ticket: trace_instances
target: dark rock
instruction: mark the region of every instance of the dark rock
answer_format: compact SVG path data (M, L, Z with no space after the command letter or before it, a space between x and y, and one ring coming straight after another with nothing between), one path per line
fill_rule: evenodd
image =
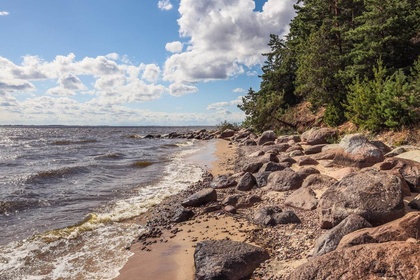
M303 182L302 187L309 187L314 190L319 190L324 191L331 187L331 186L337 182L337 180L327 175L321 174L312 174L308 176L307 176Z
M337 131L329 128L318 128L314 127L309 130L304 132L301 136L301 140L309 145L327 144L329 140L336 136L337 135Z
M407 159L399 158L390 158L392 159L387 159L386 161L391 163L395 166L392 169L399 173L405 179L408 184L411 191L412 192L420 192L420 163L416 161Z
M305 156L303 157L302 157L297 160L297 164L300 166L307 165L317 165L318 163L318 161L310 157L306 156Z
M346 235L350 233L363 228L372 227L372 225L363 218L355 214L351 214L336 226L321 236L316 240L314 251L312 256L316 257L330 252L335 250L339 244L341 239Z
M207 188L195 193L182 202L182 206L187 207L191 206L192 207L198 207L202 205L206 204L210 202L217 201L217 192L212 188Z
M243 141L243 145L248 146L257 146L257 142L255 140L249 139L245 139L247 140Z
M231 137L235 135L235 131L231 129L226 129L220 134L219 138L227 138Z
M318 144L320 145L306 146L304 148L304 153L307 155L316 154L321 152L323 147L327 146L325 145L327 144Z
M276 171L271 173L268 178L267 186L271 189L275 191L283 191L294 190L300 188L302 184L303 180L299 175L299 174L292 170L288 168L285 169L281 171Z
M264 131L261 136L258 140L258 145L263 145L265 143L269 142L273 142L275 141L277 137L274 131Z
M194 254L195 271L195 280L219 280L223 279L230 280L234 280L243 279L247 277L263 262L269 258L268 254L264 249L245 243L226 240L213 240L209 241L198 242Z
M237 182L231 177L226 176L228 175L221 175L213 179L213 180L210 185L212 188L217 189L221 189L226 188L233 187L237 185Z
M420 254L420 244L405 242L392 242L377 244L371 244L361 245L340 250L336 250L327 254L314 258L297 268L286 278L290 280L304 280L311 279L315 280L328 279L333 280L346 279L350 280L369 279L420 279L420 270L418 257Z
M345 166L351 166L361 168L368 167L373 165L384 160L384 157L382 151L370 142L367 138L360 134L354 134L350 135L346 135L340 142L341 152L337 153L333 161L333 164Z
M303 156L304 154L302 150L297 150L290 152L289 156L292 157L294 157Z
M264 146L271 146L275 145L275 142L273 141L267 141L269 142L265 142L265 143L261 145Z
M272 172L271 171L267 171L265 172L260 172L256 175L256 179L257 185L259 188L266 186L268 181L268 178Z
M415 209L420 210L420 195L417 195L415 198L408 203L408 206L412 208L413 209Z
M377 171L373 169L368 169L355 173L351 173L325 191L318 203L318 211L321 228L331 228L335 226L352 213L360 215L373 225L377 226L401 217L405 214L402 189L402 181L398 176L382 171Z
M234 207L236 206L228 205L224 207L224 211L232 214L236 214L237 213L237 209Z
M256 162L254 163L250 163L245 166L242 170L244 172L254 173L258 172L263 165L265 163L261 162Z
M265 163L268 162L274 162L278 163L279 161L279 160L275 154L271 153L265 153L261 158L261 162Z
M344 236L339 243L338 248L343 248L369 243L381 243L393 241L405 241L410 238L419 239L420 227L420 212L410 212L401 218L380 226L373 228L367 228L353 232Z
M300 144L296 144L292 146L285 151L285 152L290 153L296 151L303 151L303 149L301 145Z
M300 223L302 222L300 220L293 211L287 211L283 212L279 207L275 206L266 206L257 210L254 216L254 223L263 226L274 226L279 224Z
M257 186L257 183L255 178L251 173L247 172L240 178L238 183L236 187L237 190L242 191L248 191L252 189L253 187Z
M387 145L380 141L371 141L371 145L372 144L382 151L382 155L383 153L384 155L390 152L391 152L391 148L387 146Z
M223 206L224 205L227 205L236 206L236 204L237 204L239 200L242 195L231 195L227 197L222 201Z
M176 210L174 215L172 219L173 222L178 223L186 221L190 219L194 216L194 212L191 210L186 209L182 207L181 207Z
M287 143L291 141L296 142L296 143L301 142L301 139L299 135L288 135L286 136L281 136L277 138L276 143L278 144L283 143Z
M289 156L278 156L278 162L281 163L289 163L291 165L297 162L296 161L296 160L292 158Z
M269 171L270 172L283 170L287 167L283 165L278 163L272 162L268 162L264 164L263 164L259 170L259 172L265 172Z
M248 208L253 206L258 203L262 201L261 197L257 195L251 195L244 197L240 197L236 205L237 208Z
M205 207L202 211L202 213L209 213L221 210L222 208L222 206L220 205L210 205L212 206Z
M313 167L303 167L297 171L297 174L302 178L300 179L304 180L309 176L315 174L320 174L320 171L317 169Z

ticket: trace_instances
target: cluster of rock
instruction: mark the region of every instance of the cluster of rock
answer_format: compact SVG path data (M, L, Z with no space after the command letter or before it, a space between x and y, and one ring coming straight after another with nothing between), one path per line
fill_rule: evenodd
M407 202L413 212L408 213L403 198L414 197L420 190L420 163L413 159L413 153L419 152L412 147L402 147L392 150L382 142L369 140L361 134L346 135L338 144L330 144L331 141L338 138L336 130L327 128L314 128L300 135L278 136L272 131L266 131L259 137L246 129L238 132L226 131L217 136L236 142L238 146L255 146L254 152L243 156L246 160L238 174L223 175L213 179L209 187L191 195L184 201L174 221L183 221L195 215L192 208L207 205L206 211L222 210L234 216L238 210L254 206L250 220L260 227L274 227L279 224L297 224L302 221L294 211L281 209L286 206L305 211L317 211L319 229L329 229L315 242L313 253L309 260L290 274L289 279L374 279L378 278L420 279L419 255L420 251L420 211L420 195ZM225 241L221 242L199 242L195 254L196 279L241 279L247 276L268 257L267 251L249 244ZM262 199L256 191L290 192L283 205L264 205ZM326 174L325 170L333 170L336 174ZM223 200L218 194L223 192Z
M130 138L154 139L174 139L179 138L186 139L207 140L215 139L216 138L220 138L220 136L225 137L224 135L221 135L220 131L216 130L213 130L201 129L199 130L186 132L186 133L173 132L166 134L149 134L141 136L137 135L130 135Z

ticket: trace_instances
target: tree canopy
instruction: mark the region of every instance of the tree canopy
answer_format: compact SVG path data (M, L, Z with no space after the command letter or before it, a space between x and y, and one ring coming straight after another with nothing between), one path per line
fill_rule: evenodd
M289 108L303 101L308 101L314 109L325 107L324 122L334 127L349 119L361 127L376 130L399 127L403 125L411 125L419 120L418 107L420 76L420 3L416 0L298 0L295 6L297 16L290 22L290 31L284 39L272 34L269 39L270 52L263 54L266 58L262 71L260 88L257 92L251 88L239 107L247 116L244 124L257 130L276 129L295 124L284 121L284 116Z

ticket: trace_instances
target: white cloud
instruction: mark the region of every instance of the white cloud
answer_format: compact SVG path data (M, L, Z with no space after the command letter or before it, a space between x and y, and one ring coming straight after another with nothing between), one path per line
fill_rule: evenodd
M143 79L150 82L156 82L160 75L161 71L159 66L155 64L149 64L147 65L146 65L143 73L142 78Z
M170 10L174 7L173 6L170 1L171 0L160 0L158 3L158 8L162 10Z
M183 46L183 44L182 43L178 41L174 41L174 42L167 43L165 47L166 50L172 53L178 53L182 52Z
M181 96L186 94L198 92L198 88L196 86L187 84L178 83L174 83L169 86L169 93L174 96Z
M107 59L113 60L115 61L119 59L119 54L117 53L111 53L105 56Z
M245 89L241 88L235 88L233 91L233 92L238 93L246 92L245 91Z
M295 13L293 7L295 0L268 0L264 5L261 12L255 10L255 2L251 0L181 0L179 10L181 16L178 20L180 36L189 38L189 44L184 52L174 54L167 59L164 66L164 78L169 81L177 83L191 83L230 78L244 73L246 68L251 68L262 63L264 57L260 54L268 51L267 44L271 33L282 35L287 31L288 25Z
M242 104L242 96L238 96L237 99L227 102L218 102L210 104L207 106L207 110L217 110L215 111L221 110L225 110L226 107L232 106L236 106L240 104Z
M9 15L9 12L5 11L0 11L0 16L5 16Z

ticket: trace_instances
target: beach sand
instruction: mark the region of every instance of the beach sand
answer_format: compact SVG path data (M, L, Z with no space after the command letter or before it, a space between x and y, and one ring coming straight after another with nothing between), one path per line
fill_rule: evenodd
M181 280L194 279L194 256L193 258L195 244L200 241L212 239L217 240L227 238L236 241L246 241L246 236L245 232L253 228L252 226L243 221L237 221L232 216L222 215L203 214L192 220L178 224L175 226L164 230L154 238L148 237L146 240L133 243L130 249L133 255L122 269L119 276L115 279L122 280L135 279L150 280ZM210 172L214 176L228 173L233 171L236 154L236 148L230 145L228 141L222 140L217 140L209 143L205 151L195 155L188 159L201 166Z

